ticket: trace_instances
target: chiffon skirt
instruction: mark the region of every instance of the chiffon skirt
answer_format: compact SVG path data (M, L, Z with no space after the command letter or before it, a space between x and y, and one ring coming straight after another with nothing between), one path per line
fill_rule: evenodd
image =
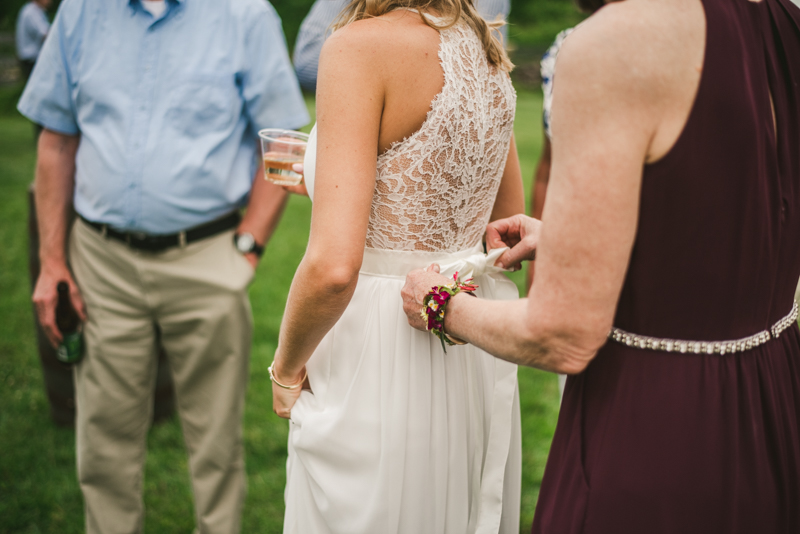
M478 247L451 255L367 249L354 296L340 320L326 336L306 365L313 393L304 390L291 412L287 470L285 533L319 534L400 533L416 534L519 533L521 438L516 366L494 358L471 345L448 347L446 355L437 337L410 328L403 310L400 294L407 271L439 262L445 274L473 272L481 299L518 299L517 287L491 267L495 254L487 260Z
M774 340L744 353L719 355L669 353L636 349L609 341L583 373L569 378L536 509L532 534L800 534L800 333L794 325Z

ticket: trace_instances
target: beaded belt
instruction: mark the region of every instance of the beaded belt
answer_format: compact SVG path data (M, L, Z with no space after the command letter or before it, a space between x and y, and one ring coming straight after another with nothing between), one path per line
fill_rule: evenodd
M608 338L624 345L637 348L669 352L700 354L725 354L741 352L760 346L772 339L776 339L781 333L795 323L798 317L798 303L794 302L790 312L771 327L769 331L765 330L758 333L741 339L724 341L693 341L668 339L645 336L630 333L615 327L608 333Z

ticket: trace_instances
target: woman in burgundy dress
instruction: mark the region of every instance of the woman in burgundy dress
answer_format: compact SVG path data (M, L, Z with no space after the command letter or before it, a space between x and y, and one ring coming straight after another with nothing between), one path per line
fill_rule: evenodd
M491 302L456 294L445 307L444 330L506 360L573 375L568 382L532 528L536 534L747 533L792 534L800 533L800 334L793 294L800 271L800 10L789 0L628 0L604 7L570 36L560 53L553 105L553 167L542 223L520 216L490 224L487 246L513 245L499 260L509 267L536 254L536 275L528 298L513 303ZM418 327L422 297L443 279L430 270L410 272L403 295L409 322Z

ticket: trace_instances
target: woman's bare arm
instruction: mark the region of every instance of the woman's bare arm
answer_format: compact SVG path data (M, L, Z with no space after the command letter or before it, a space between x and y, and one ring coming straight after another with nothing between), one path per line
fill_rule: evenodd
M339 318L352 297L362 259L371 202L374 188L379 130L384 98L384 88L380 58L374 47L368 47L369 35L364 35L363 26L356 24L334 34L326 43L321 56L319 74L319 92L317 104L317 158L315 192L308 249L293 279L281 328L274 370L277 379L286 385L297 381L307 360L324 335Z
M304 366L323 337L342 315L354 293L362 261L375 183L378 152L417 130L426 118L432 100L442 87L443 75L435 52L439 43L439 33L424 24L416 13L401 11L353 23L333 34L323 47L318 78L316 178L309 245L292 283L282 324L273 369L274 376L283 384L294 384L300 380ZM273 386L273 410L287 418L300 390L287 390Z
M458 294L448 306L445 327L449 334L472 342L496 356L517 363L565 373L581 372L602 346L611 327L635 235L643 164L662 156L674 143L687 117L699 78L696 60L702 58L703 32L702 6L692 0L680 0L667 6L644 0L609 5L567 40L559 56L559 82L555 87L553 107L553 163L537 252L536 276L528 298L512 302L485 301ZM416 271L410 275L404 292L404 306L411 324L417 327L413 313L419 314L418 295L441 280L435 273Z

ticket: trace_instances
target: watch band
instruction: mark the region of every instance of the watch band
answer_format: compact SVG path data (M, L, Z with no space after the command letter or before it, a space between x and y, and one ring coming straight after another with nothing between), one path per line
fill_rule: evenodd
M242 254L255 253L260 258L263 254L265 247L257 243L253 235L248 232L234 233L234 243L236 247ZM243 248L239 241L246 238L249 242L249 247Z
M254 241L251 252L255 253L259 258L262 256L265 250L265 246L259 245Z

